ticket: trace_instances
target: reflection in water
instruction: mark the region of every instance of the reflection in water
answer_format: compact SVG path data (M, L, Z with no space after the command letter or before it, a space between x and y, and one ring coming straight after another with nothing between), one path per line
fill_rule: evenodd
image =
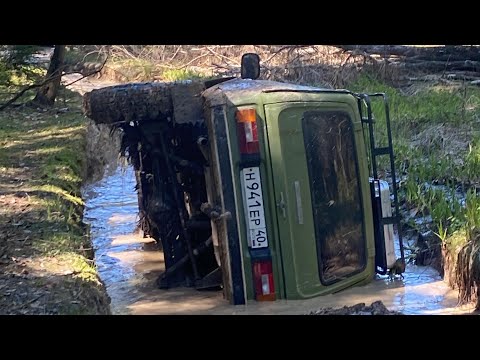
M91 234L95 250L95 259L99 274L112 300L112 313L125 313L125 306L139 298L139 286L147 280L147 274L155 270L163 270L163 256L161 252L155 250L155 245L146 248L146 244L152 244L152 240L144 237L136 231L138 207L137 196L134 189L135 183L134 171L131 167L124 169L118 167L112 175L105 177L101 182L84 187L84 197L86 202L85 215L85 221L91 225Z
M457 314L471 311L472 307L456 308L456 292L449 289L434 269L427 267L407 266L404 280L389 281L387 276L379 277L371 283L364 286L351 288L336 294L298 301L251 302L246 306L231 306L224 300L221 291L199 291L189 288L162 290L158 289L155 282L159 274L164 270L163 253L157 249L155 243L135 232L138 208L137 199L134 189L135 177L132 169L128 168L124 171L117 169L113 175L106 176L102 181L84 188L84 198L86 202L85 219L91 226L91 233L96 254L95 258L100 275L112 300L112 313L117 314L129 313L134 314L304 314L323 307L336 307L349 306L362 302L369 304L380 299L390 310L396 310L408 314Z

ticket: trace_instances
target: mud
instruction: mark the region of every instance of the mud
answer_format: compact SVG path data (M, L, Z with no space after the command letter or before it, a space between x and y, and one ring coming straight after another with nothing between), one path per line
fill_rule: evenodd
M119 156L121 140L121 134L119 131L111 132L108 126L103 124L96 125L93 121L88 120L87 129L86 154L87 166L85 177L85 181L91 183L101 180L105 174L110 174L114 171Z
M309 315L401 315L401 312L392 311L388 310L386 306L380 301L375 301L370 306L366 306L365 303L360 303L349 307L347 306L337 309L329 308L325 308L310 312Z

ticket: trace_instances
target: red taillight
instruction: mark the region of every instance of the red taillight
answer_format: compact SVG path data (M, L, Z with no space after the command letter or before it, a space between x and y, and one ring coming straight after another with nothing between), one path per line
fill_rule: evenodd
M241 154L254 154L259 152L259 146L257 128L256 115L256 111L252 108L244 109L238 110L236 114L237 124L237 131L239 142L240 150Z
M255 289L256 299L258 301L276 301L275 292L272 264L271 260L267 260L265 261L259 261L253 263L253 277Z

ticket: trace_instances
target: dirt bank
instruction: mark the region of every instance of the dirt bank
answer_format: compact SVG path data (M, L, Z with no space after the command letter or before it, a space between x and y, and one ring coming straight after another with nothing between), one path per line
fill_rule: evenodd
M110 314L109 301L104 286L99 279L93 260L93 251L87 227L83 222L83 201L80 194L80 189L87 175L86 147L87 123L80 109L81 97L75 93L68 92L67 98L53 109L46 111L24 108L8 109L0 113L0 314Z

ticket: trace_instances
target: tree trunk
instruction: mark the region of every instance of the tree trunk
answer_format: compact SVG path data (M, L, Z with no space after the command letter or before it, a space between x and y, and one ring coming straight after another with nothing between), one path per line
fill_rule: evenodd
M51 107L54 105L56 96L60 85L61 79L61 75L63 70L63 66L65 54L65 45L55 45L55 47L46 76L46 79L53 78L52 81L47 82L46 84L40 87L33 101L32 100L33 104L43 107Z
M400 45L338 45L338 47L343 49L343 50L359 54L365 53L371 55L377 54L382 57L386 56L388 58L393 56L410 59L430 61L430 60L443 61L480 60L480 48L477 46L464 46L460 45L456 46L415 47Z

